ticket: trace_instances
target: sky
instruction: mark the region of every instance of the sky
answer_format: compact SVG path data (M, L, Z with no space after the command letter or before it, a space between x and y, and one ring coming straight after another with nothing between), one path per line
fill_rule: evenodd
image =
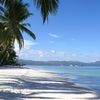
M20 51L19 51L17 43L15 43L16 47L15 49L20 59L32 60L41 61L39 60L46 61L58 61L76 61L91 62L100 60L100 0L59 0L59 8L57 14L53 16L49 16L49 17L48 21L44 24L43 24L41 16L39 10L37 10L34 6L33 0L30 0L28 1L30 6L29 9L33 14L34 15L25 21L31 23L31 27L28 27L31 31L35 33L36 37L36 40L34 40L24 33L23 34L23 35L25 39L25 43L24 48Z

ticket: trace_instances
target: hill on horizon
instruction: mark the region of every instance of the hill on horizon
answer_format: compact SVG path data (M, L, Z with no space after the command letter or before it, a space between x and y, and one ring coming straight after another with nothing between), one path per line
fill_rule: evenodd
M19 62L20 64L25 65L58 65L71 66L100 66L100 61L90 62L89 63L78 61L38 61L26 60L20 59Z

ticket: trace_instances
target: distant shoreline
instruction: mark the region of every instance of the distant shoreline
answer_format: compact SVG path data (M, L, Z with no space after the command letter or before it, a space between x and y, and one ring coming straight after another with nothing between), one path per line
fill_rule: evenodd
M87 62L73 61L39 61L25 60L20 60L19 63L27 65L35 65L40 66L38 65L48 66L46 65L51 66L100 66L100 61L93 62L85 63Z

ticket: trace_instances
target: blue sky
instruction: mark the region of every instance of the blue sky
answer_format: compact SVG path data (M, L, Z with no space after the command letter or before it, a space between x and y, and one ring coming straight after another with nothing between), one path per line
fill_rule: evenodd
M27 20L31 25L31 27L29 29L35 33L37 38L35 41L33 40L28 36L24 33L25 41L25 47L19 52L17 48L17 52L20 58L22 59L41 60L64 60L68 61L70 60L77 61L81 61L88 62L100 60L100 0L60 0L59 8L57 13L56 16L49 16L49 20L44 24L42 23L42 19L40 13L34 6L32 0L29 0L30 4L30 8L29 9L32 13L33 11L33 16Z

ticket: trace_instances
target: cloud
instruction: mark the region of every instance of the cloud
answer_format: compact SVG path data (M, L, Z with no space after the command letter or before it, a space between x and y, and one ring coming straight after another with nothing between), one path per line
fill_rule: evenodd
M34 46L39 44L40 43L29 40L24 40L24 48L21 49L24 50L25 49L26 50L30 49ZM19 46L16 40L15 43L15 51L18 52L19 52Z
M60 36L56 34L49 33L48 35L51 37L56 38L60 38Z
M82 54L78 54L66 52L62 52L53 50L46 51L40 50L28 49L30 50L25 49L23 50L19 53L19 58L22 59L30 60L41 61L80 61L87 62L96 61L100 59L100 55L95 54L91 55L87 54L88 55Z
M20 51L19 50L18 45L19 44L15 43L15 47L17 47L15 49L17 53L17 55L18 55L20 59L32 60L39 61L50 61L48 60L54 61L58 60L59 61L80 61L87 62L96 61L100 59L100 53L86 53L88 54L84 53L86 54L79 53L75 53L69 52L65 51L67 52L52 50L54 49L50 50L46 50L48 51L42 50L34 50L33 47L37 45L38 45L38 43L33 41L27 40L25 40L25 44L24 48Z
M55 50L51 50L51 53L56 53L56 51Z

